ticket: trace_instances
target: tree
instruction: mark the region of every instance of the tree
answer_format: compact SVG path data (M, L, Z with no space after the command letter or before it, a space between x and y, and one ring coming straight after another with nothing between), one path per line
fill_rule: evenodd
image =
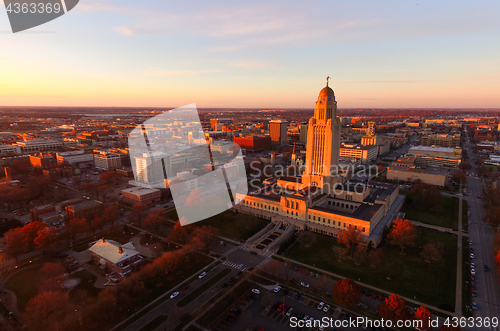
M179 219L171 231L169 236L169 240L175 242L183 244L186 240L186 233L185 229L181 224L180 220Z
M89 229L88 223L85 218L80 218L82 219L72 219L68 222L66 224L64 228L65 232L69 235L72 240L74 241L77 234L87 232Z
M114 182L116 177L116 172L114 171L106 171L108 172L104 172L99 175L99 179L103 181L104 181L109 184Z
M150 211L142 223L142 227L149 230L158 230L162 223L164 223L166 219L166 213L164 209L156 209L151 211Z
M467 180L467 176L466 175L463 171L459 170L457 171L456 171L452 174L451 179L455 182L463 184L465 184Z
M493 227L497 227L500 223L500 206L491 205L486 208L485 215L483 219L486 222L490 223Z
M444 251L444 244L441 242L436 242L432 240L431 241L424 245L421 254L420 254L426 263L431 263L431 261L439 261L442 259Z
M39 289L39 293L51 291L64 291L62 285L66 280L67 278L65 274L65 269L61 263L45 263L40 271L41 279Z
M103 224L106 224L111 223L111 226L113 226L115 221L118 219L119 215L119 208L117 205L113 205L104 209L100 217ZM143 208L142 204L140 208Z
M22 231L23 231L25 235L25 239L27 247L31 250L35 248L35 244L34 241L37 236L39 231L45 229L46 225L42 222L36 221L35 222L31 222L22 227Z
M279 271L282 269L281 263L279 261L275 260L271 260L270 262L263 266L263 270L268 273L274 276L278 276Z
M213 245L214 244L219 240L220 232L219 230L211 226L203 226L201 227L197 227L191 234L193 238L198 238L205 248L205 250L207 250L209 246Z
M430 319L432 315L430 311L425 307L421 306L415 311L414 315L414 319L416 319L422 321L422 327L418 328L422 331L432 331L432 327L430 323Z
M401 320L405 320L409 319L409 312L406 306L406 301L397 294L391 294L383 303L378 306L379 313L382 318L394 321Z
M354 253L354 258L353 256L356 265L360 265L366 258L367 257L368 247L366 246L361 242L356 246Z
M57 292L49 291L37 295L30 300L26 306L25 320L27 329L29 330L46 331L64 331L61 326L62 322L72 310L67 303L67 295L58 291Z
M20 228L15 228L10 230L5 233L5 237L6 241L5 246L7 250L15 259L17 264L17 258L19 254L25 252L27 248L26 247L26 235L23 231L23 227L18 227Z
M399 246L401 250L400 254L404 255L404 247L411 247L415 246L418 235L416 227L409 220L405 219L396 219L394 223L388 236L389 244Z
M43 229L42 229L37 232L37 236L34 240L35 250L40 250L49 248L50 246L58 241L58 232L56 228L52 227L47 227Z
M297 240L299 243L307 248L311 247L317 240L317 239L316 235L312 232L311 231L303 230L304 231L300 231L297 236Z
M347 278L336 282L333 289L332 296L340 305L351 306L357 305L360 301L362 295L361 288L354 280Z
M338 242L344 245L350 251L351 255L351 259L353 258L354 252L355 247L360 243L362 239L360 234L362 230L358 228L350 225L349 226L346 230L342 230L338 231L338 239L337 237Z

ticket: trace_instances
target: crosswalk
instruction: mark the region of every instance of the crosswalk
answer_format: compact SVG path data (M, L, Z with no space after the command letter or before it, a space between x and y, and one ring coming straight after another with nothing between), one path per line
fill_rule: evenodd
M228 261L224 261L223 264L224 265L237 269L240 269L238 268L239 264ZM245 268L244 268L240 270L245 270Z
M223 253L223 256L227 256L229 255L238 249L238 247L236 246L234 246L227 251Z

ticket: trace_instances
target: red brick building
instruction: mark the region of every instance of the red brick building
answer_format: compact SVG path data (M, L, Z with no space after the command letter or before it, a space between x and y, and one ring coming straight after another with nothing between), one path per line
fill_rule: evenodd
M132 204L140 203L144 205L150 205L159 202L161 199L161 191L156 189L139 187L135 187L131 188L122 190L122 201L126 203Z
M88 200L83 202L75 204L70 205L66 207L66 212L68 220L85 218L88 222L89 221L100 215L102 213L103 209L102 203L94 200Z
M122 276L125 276L131 272L139 269L143 263L143 258L135 248L131 242L123 245L115 241L102 239L93 244L89 249L92 260L108 273L116 272Z

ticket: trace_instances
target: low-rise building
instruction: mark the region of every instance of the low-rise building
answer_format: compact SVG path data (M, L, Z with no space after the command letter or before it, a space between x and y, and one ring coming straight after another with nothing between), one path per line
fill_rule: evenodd
M356 160L362 163L368 163L376 159L378 154L378 148L376 145L372 145L360 146L356 144L341 144L339 158L342 159Z
M449 171L445 169L429 167L421 168L398 166L391 166L387 168L387 179L389 180L405 182L409 182L413 183L417 180L420 180L424 183L438 186L443 187L447 184L448 180Z
M94 200L88 200L83 202L75 204L70 205L66 207L66 213L69 220L74 219L79 219L84 218L89 221L98 216L102 213L103 208L102 203Z
M131 242L123 245L113 240L107 240L103 239L93 243L89 249L91 257L91 259L108 273L116 272L123 276L125 276L131 272L139 269L142 265L143 261L142 257Z
M127 203L132 204L140 203L144 205L150 205L159 202L161 199L161 191L157 189L141 187L135 187L131 188L122 190L122 198L123 202Z
M28 153L32 153L48 151L55 151L62 147L63 143L55 140L47 139L26 139L20 142L16 142L16 145L21 148L21 153L25 154Z
M86 166L93 163L94 159L94 158L93 154L87 153L83 151L70 151L72 152L68 152L58 153L56 155L58 164L63 164L63 163L72 165L80 167L82 166Z

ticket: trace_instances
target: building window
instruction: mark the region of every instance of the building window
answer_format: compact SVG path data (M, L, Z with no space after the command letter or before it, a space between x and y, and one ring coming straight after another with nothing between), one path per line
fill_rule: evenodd
M343 227L345 228L346 227L346 223L343 223Z
M330 224L330 218L328 221L328 224Z
M316 220L316 218L317 217L313 216L313 220Z
M365 229L365 227L363 227L362 230L362 232L366 232Z

